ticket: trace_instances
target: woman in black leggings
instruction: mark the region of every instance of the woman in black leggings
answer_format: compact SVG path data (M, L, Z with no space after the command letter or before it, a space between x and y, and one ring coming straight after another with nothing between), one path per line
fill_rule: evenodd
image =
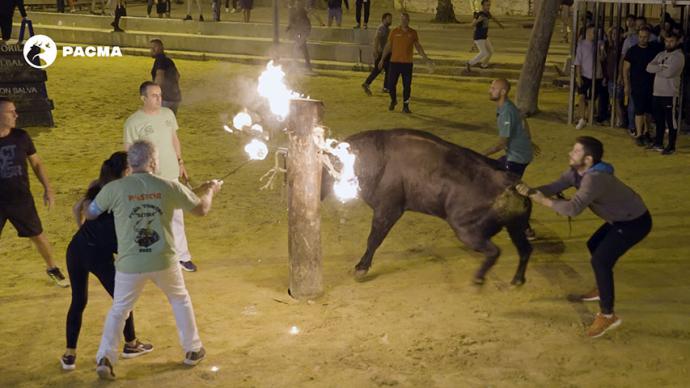
M75 369L77 343L82 321L82 315L88 300L88 281L89 273L93 273L99 280L112 298L114 290L115 272L113 260L113 254L117 252L117 243L113 215L109 213L104 213L95 220L85 221L83 211L96 196L103 186L109 182L120 178L128 174L127 153L121 151L113 154L102 165L99 179L91 184L84 198L78 201L73 210L77 223L80 227L67 248L67 267L71 283L72 299L67 316L66 329L67 348L61 359L61 363L64 370L71 370ZM137 340L134 328L133 317L131 313L125 324L124 335L126 342L122 355L125 358L133 358L154 350L152 345L143 343Z

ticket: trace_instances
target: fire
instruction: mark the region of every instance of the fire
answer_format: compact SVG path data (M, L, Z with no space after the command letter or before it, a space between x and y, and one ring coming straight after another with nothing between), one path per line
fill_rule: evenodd
M234 132L228 125L224 125L223 127L225 131L232 134Z
M245 127L250 127L252 124L252 120L250 115L246 112L241 112L234 116L233 121L233 125L237 130L241 130Z
M257 139L251 139L253 140L244 147L245 152L249 155L250 160L263 160L267 157L268 153L268 149L267 145L263 142Z
M333 188L336 196L342 203L358 197L359 187L358 179L354 171L355 155L351 153L349 144L344 142L343 143L339 143L332 149L332 153L339 159L342 165L339 178L334 184Z
M253 131L260 133L263 133L263 128L260 124L256 123L257 124L253 124L250 129Z
M282 120L289 114L289 103L291 98L301 97L300 95L294 92L287 87L284 81L285 74L280 65L275 66L271 60L267 65L265 70L259 77L257 90L260 95L268 100L271 111Z

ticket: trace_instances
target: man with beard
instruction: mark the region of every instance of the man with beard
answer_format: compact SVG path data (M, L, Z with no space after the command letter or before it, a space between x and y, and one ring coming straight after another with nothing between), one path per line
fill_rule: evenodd
M606 221L590 238L586 243L591 255L591 264L594 271L597 287L579 298L583 301L599 301L600 311L585 334L592 338L600 337L607 331L617 327L623 322L614 312L614 290L613 267L621 256L647 236L652 226L652 219L646 206L639 195L615 176L613 166L602 161L604 151L602 143L591 136L578 137L569 155L569 169L557 180L550 184L533 189L525 184L519 184L516 188L520 194L527 196L535 202L550 208L562 215L572 217L580 215L588 206L593 213ZM571 200L550 198L551 197L570 187L578 189Z
M386 74L384 78L383 91L387 93L388 91L388 70L390 59L390 55L384 58L382 58L383 51L386 44L387 43L390 30L390 26L392 23L392 15L389 13L384 13L382 17L382 24L378 27L376 35L374 39L374 48L373 52L375 57L373 69L368 77L362 85L362 87L367 95L371 96L372 94L370 87L371 84L383 70ZM378 63L383 59L384 63L383 69L379 68Z

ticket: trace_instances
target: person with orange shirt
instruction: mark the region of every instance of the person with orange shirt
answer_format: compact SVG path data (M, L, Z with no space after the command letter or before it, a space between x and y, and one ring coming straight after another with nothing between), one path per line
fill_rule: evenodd
M390 53L390 62L388 72L389 91L391 98L391 102L388 109L392 112L397 104L397 86L398 78L402 75L403 85L403 113L410 113L409 104L411 93L411 86L413 67L413 48L416 48L418 52L425 60L430 61L419 41L417 31L409 27L409 14L404 11L401 15L401 25L390 32L387 42L378 64L379 69L383 69L384 64L384 60Z

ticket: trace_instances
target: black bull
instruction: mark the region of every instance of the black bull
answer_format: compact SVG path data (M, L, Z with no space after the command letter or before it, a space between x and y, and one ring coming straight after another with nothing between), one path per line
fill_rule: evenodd
M406 210L414 211L439 217L447 221L459 240L486 257L474 277L474 283L483 284L487 271L496 263L501 251L490 239L506 226L511 240L516 247L520 258L517 270L511 283L518 286L525 282L525 272L532 248L525 235L531 211L531 201L517 193L514 188L520 178L503 170L498 162L470 150L445 141L429 133L407 129L364 131L346 139L356 157L355 170L360 186L360 198L372 208L374 213L366 251L355 268L356 277L363 277L371 267L373 255L391 229ZM322 198L332 190L333 179L325 172L322 184Z

